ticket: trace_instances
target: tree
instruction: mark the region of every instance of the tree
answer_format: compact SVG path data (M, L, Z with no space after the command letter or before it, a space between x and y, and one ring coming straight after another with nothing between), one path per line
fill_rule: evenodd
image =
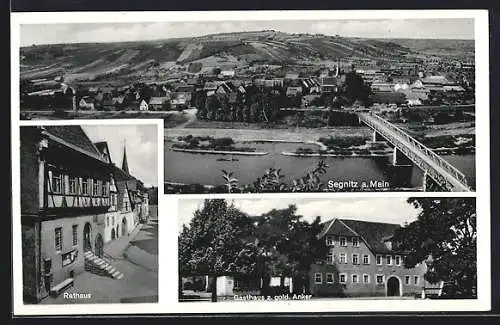
M361 101L365 107L371 106L372 102L371 97L372 94L370 86L365 83L362 76L353 71L346 73L346 79L341 94L345 96L350 104L352 104L357 100Z
M473 297L477 281L476 240L477 236L476 225L476 204L474 198L411 198L407 201L414 205L420 212L417 220L396 231L392 242L396 244L395 248L408 253L405 260L405 267L412 268L418 263L426 262L427 266L427 271L424 278L431 283L442 281L453 284L460 292L463 297Z
M327 248L323 240L316 238L322 229L319 217L311 224L302 220L302 216L297 214L297 209L295 205L290 205L284 209L274 209L258 217L255 229L255 235L257 239L257 243L262 253L257 263L257 268L263 280L262 295L270 295L269 281L271 276L280 276L280 293L284 293L284 281L285 277L292 277L300 283L305 283L311 266L316 260L325 258L327 253Z
M223 178L228 191L228 193L232 193L235 189L238 189L237 184L238 184L238 180L237 179L233 177L233 172L228 172L224 170L222 170L223 174Z
M189 226L184 226L178 238L179 244L179 277L191 275L209 275L212 283L211 289L213 302L217 301L217 277L222 275L235 274L252 274L255 267L255 260L258 252L254 242L250 241L252 230L252 225L249 218L233 206L228 204L224 199L206 199L202 208L195 211Z

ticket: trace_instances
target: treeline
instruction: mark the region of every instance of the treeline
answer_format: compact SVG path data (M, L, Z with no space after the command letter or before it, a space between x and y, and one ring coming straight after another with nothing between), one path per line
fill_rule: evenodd
M182 296L182 277L197 275L210 275L212 297L212 301L217 301L217 275L232 275L236 277L262 279L261 295L273 295L285 293L290 289L285 286L285 277L293 277L293 291L297 293L309 292L309 270L314 261L325 259L328 249L324 240L317 237L323 227L318 216L311 224L304 220L297 212L297 207L292 205L284 209L274 209L260 216L250 217L223 199L204 200L203 207L195 211L189 225L184 225L178 238L179 246L179 296ZM274 289L269 285L273 275L280 275L280 285Z

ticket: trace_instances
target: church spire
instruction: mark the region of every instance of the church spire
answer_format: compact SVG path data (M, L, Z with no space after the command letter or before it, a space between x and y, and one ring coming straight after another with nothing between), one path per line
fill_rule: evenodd
M129 175L129 173L130 175L127 161L126 152L126 142L125 140L124 146L123 159L122 164L122 168L121 168L125 173Z

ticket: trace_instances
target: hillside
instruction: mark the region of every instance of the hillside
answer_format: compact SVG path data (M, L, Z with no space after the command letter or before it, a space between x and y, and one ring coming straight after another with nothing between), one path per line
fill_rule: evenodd
M349 58L356 58L393 61L405 60L406 54L429 53L440 54L467 53L474 50L474 42L459 41L436 42L408 40L390 40L349 38L334 36L298 34L289 34L273 31L257 31L253 32L218 34L200 37L140 42L40 45L21 48L21 79L25 80L51 77L63 74L67 81L90 82L121 79L140 80L152 79L167 75L175 78L176 74L185 71L189 64L197 62L204 72L218 66L244 67L252 63L285 64L304 63L315 64Z

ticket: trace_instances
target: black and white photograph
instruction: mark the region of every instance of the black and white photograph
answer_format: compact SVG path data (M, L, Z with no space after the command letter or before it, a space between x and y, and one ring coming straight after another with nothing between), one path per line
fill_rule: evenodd
M64 125L20 126L20 162L23 298L25 304L65 304L151 302L158 302L158 181L157 150L158 136L157 125Z
M489 28L487 10L257 10L241 11L20 12L11 14L11 110L13 279L13 306L16 315L76 315L260 313L482 311L491 309L490 232Z
M20 26L20 119L52 119L161 118L165 120L164 193L215 193L393 191L442 191L465 192L475 190L475 63L474 19L417 19L236 21L70 24L30 24Z
M392 198L262 199L181 199L179 203L179 300L183 302L210 301L268 301L363 299L477 299L477 292L477 219L475 198L409 197Z

